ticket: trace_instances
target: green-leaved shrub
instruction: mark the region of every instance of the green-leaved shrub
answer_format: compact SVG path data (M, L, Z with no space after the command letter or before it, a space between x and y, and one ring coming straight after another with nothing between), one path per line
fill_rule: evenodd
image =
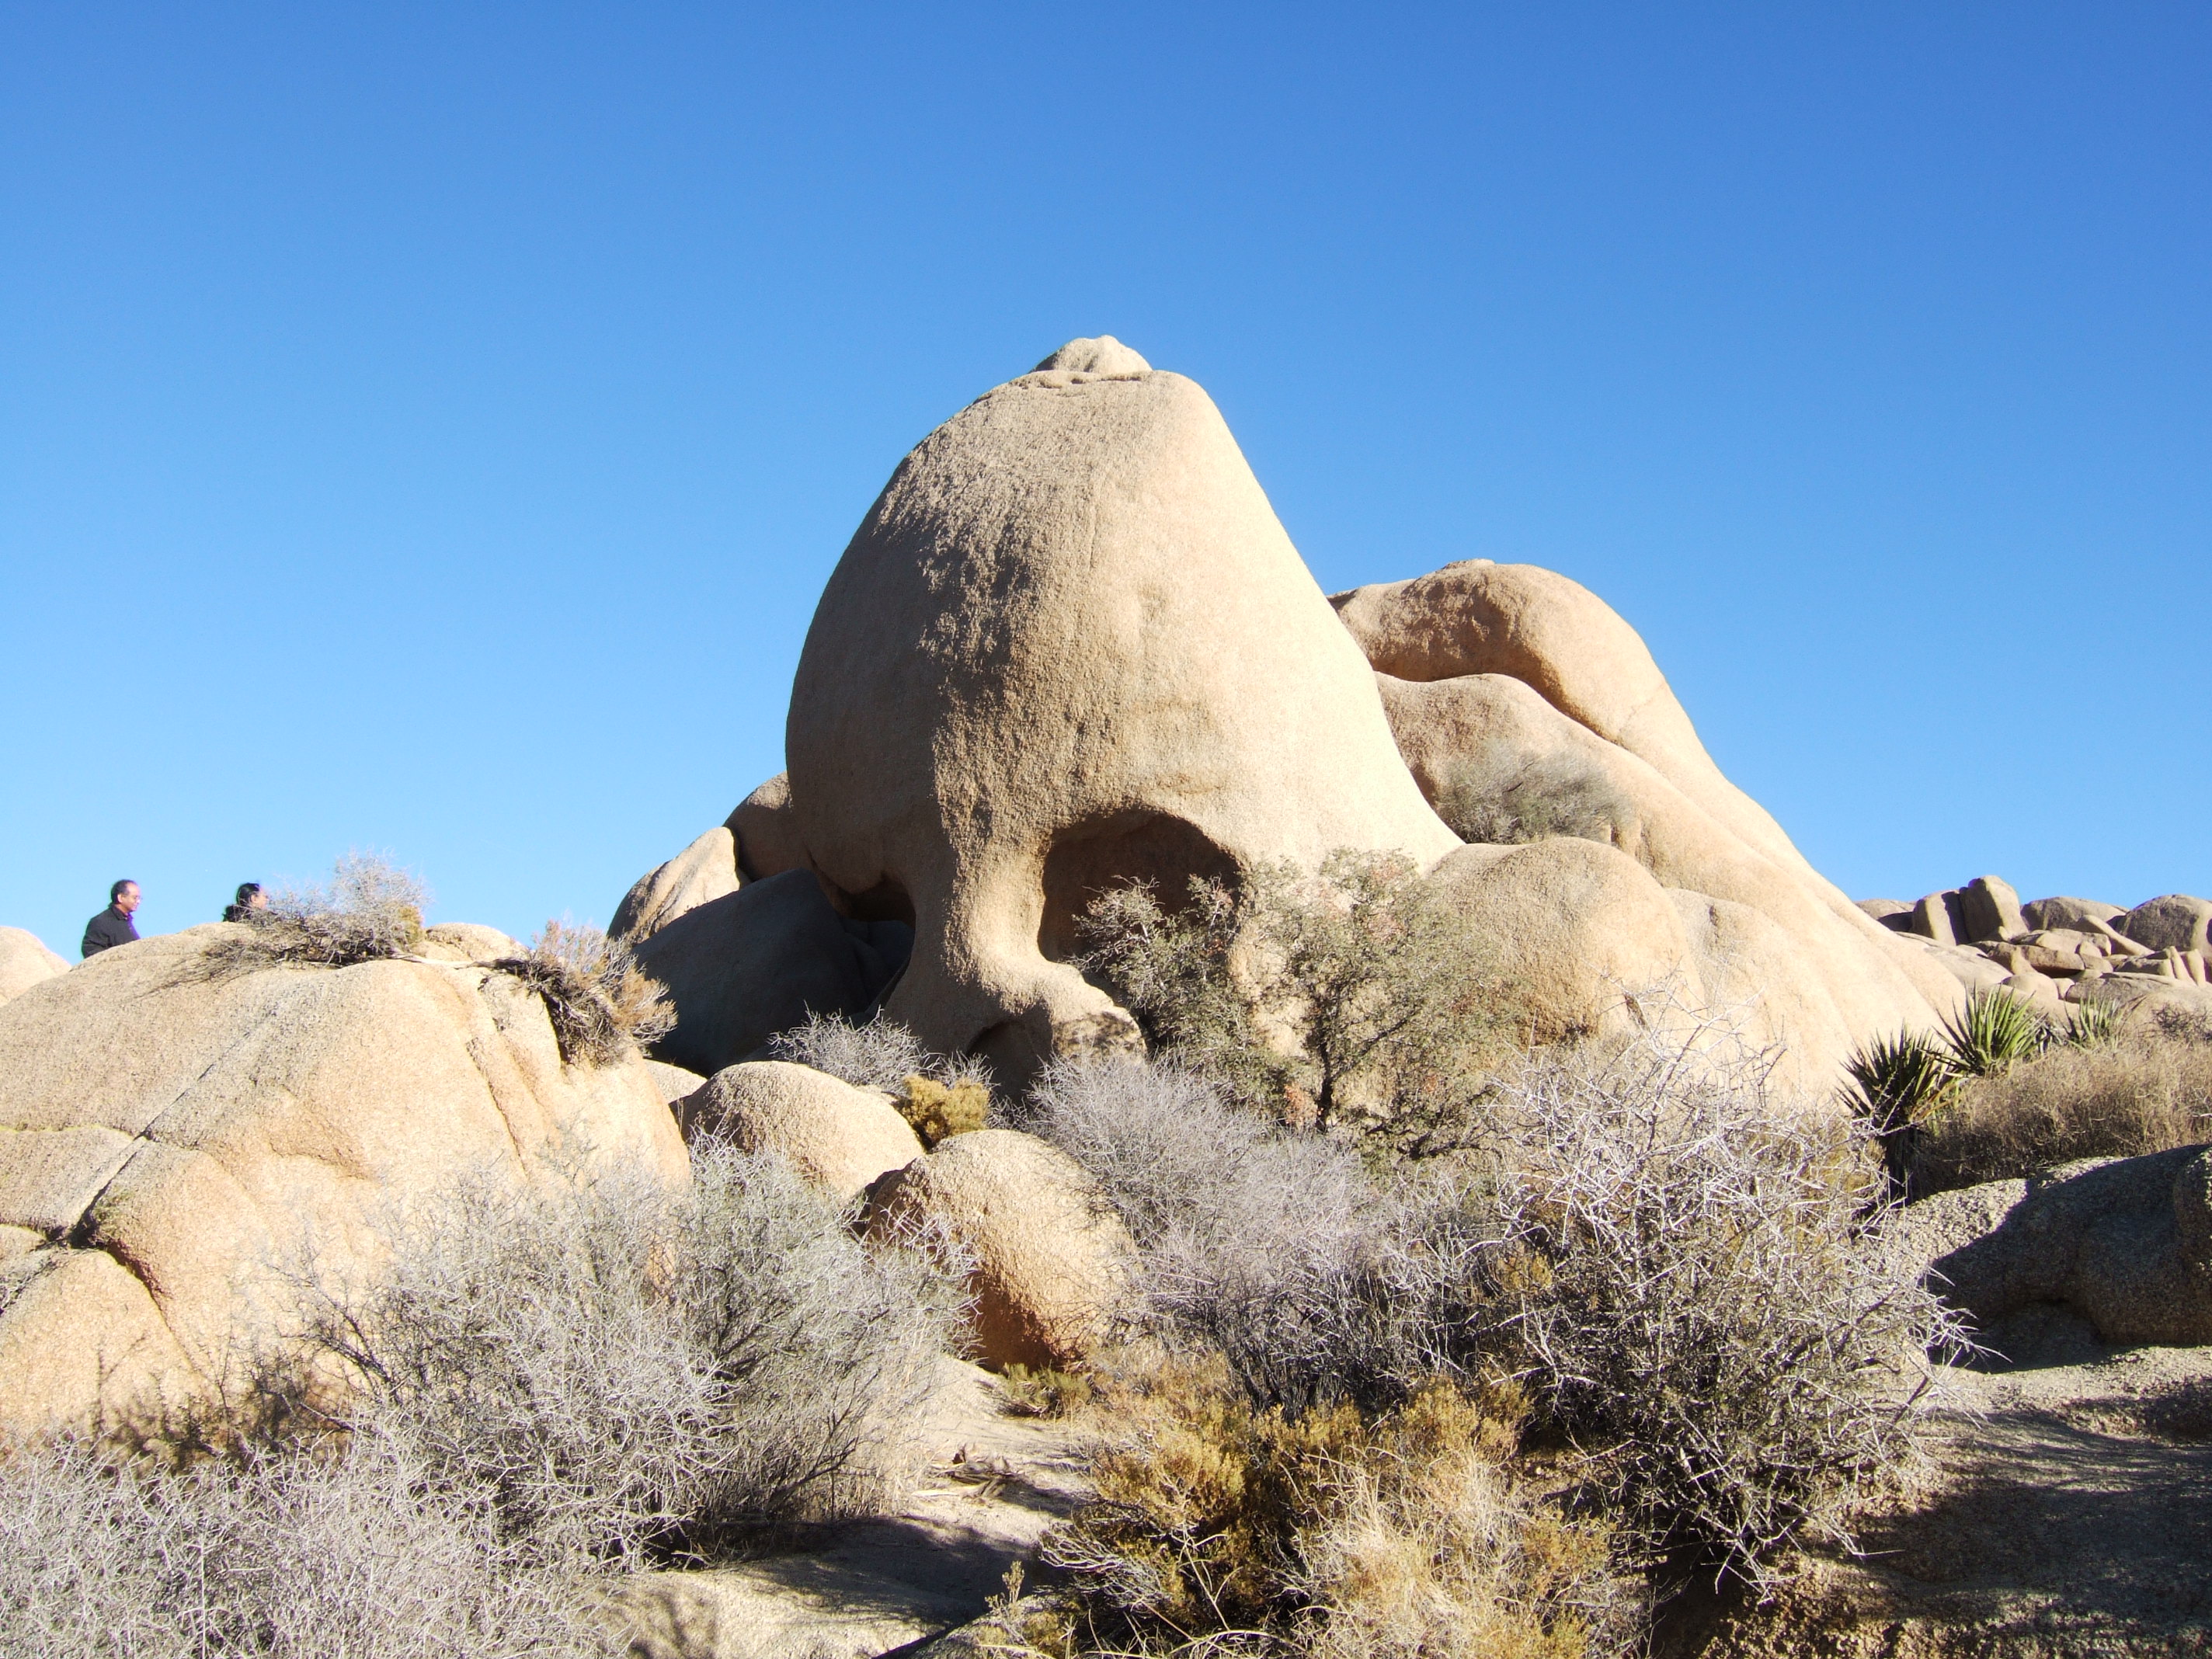
M1404 855L1346 851L1332 854L1311 876L1281 865L1248 871L1240 890L1195 878L1182 903L1171 907L1146 883L1107 890L1092 902L1079 922L1086 966L1135 1017L1152 1053L1212 1078L1237 1098L1295 1127L1356 1132L1398 1155L1426 1156L1463 1147L1478 1113L1486 1066L1509 1045L1497 1013L1498 986L1449 903Z

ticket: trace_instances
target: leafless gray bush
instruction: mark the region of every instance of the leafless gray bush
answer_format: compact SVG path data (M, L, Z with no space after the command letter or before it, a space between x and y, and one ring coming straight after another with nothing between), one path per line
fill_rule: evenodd
M1475 843L1509 844L1531 842L1553 836L1575 836L1610 844L1640 821L1633 803L1599 764L1566 749L1531 757L1501 739L1492 738L1451 771L1439 793L1437 812L1462 839Z
M597 927L550 921L524 956L493 960L488 966L522 981L545 1006L565 1062L599 1065L617 1062L675 1028L675 1013L664 987L639 969L629 946Z
M858 1025L840 1016L811 1013L805 1024L772 1037L768 1047L775 1058L813 1067L861 1087L898 1091L908 1077L920 1075L949 1088L972 1082L990 1088L994 1078L988 1062L977 1056L947 1056L933 1052L903 1025L880 1016Z
M1128 1225L1145 1260L1143 1307L1164 1336L1218 1349L1245 1393L1257 1402L1298 1408L1346 1392L1331 1324L1345 1307L1340 1286L1359 1270L1384 1210L1352 1147L1315 1132L1287 1130L1235 1103L1211 1080L1170 1064L1112 1059L1054 1065L1008 1121L1062 1147L1095 1177Z
M283 887L270 895L267 909L251 913L244 933L228 933L210 947L204 959L209 972L220 976L283 965L337 967L406 955L419 945L429 893L419 878L377 854L355 852L337 860L330 883Z
M570 1568L528 1559L500 1537L489 1509L434 1493L423 1463L391 1439L365 1435L337 1456L296 1455L199 1464L180 1473L112 1467L79 1446L17 1448L0 1466L0 1653L56 1659L427 1659L462 1651L483 1659L578 1659L610 1653Z
M1536 1055L1498 1084L1486 1160L1418 1171L1378 1195L1326 1139L1251 1132L1177 1079L1146 1083L1140 1070L1048 1078L1037 1122L1097 1173L1146 1243L1148 1304L1170 1338L1218 1347L1249 1398L1297 1413L1336 1400L1386 1410L1440 1374L1480 1386L1506 1376L1528 1389L1543 1421L1589 1454L1588 1491L1657 1564L1762 1580L1776 1547L1810 1526L1831 1526L1844 1498L1889 1470L1905 1449L1935 1354L1960 1346L1957 1324L1909 1271L1860 1244L1864 1153L1843 1132L1796 1127L1765 1094L1766 1061L1710 1025L1583 1051Z
M1487 1291L1471 1334L1475 1351L1522 1377L1556 1425L1601 1456L1593 1475L1657 1559L1763 1583L1773 1551L1809 1525L1832 1527L1843 1499L1893 1470L1939 1357L1965 1351L1960 1327L1905 1264L1887 1262L1861 1242L1866 1159L1848 1130L1792 1121L1765 1093L1766 1060L1710 1024L1680 1035L1650 1032L1609 1053L1537 1057L1502 1090L1501 1122L1509 1143L1497 1189L1498 1243L1482 1251Z
M387 1272L366 1289L322 1286L311 1340L359 1376L362 1395L348 1420L419 1448L432 1482L457 1492L489 1492L504 1534L544 1559L578 1555L623 1562L711 1550L758 1524L866 1510L895 1472L887 1430L920 1401L950 1329L954 1292L923 1253L865 1250L833 1210L778 1161L711 1146L695 1149L691 1191L673 1198L641 1181L611 1177L521 1194L489 1183L466 1185L406 1219Z

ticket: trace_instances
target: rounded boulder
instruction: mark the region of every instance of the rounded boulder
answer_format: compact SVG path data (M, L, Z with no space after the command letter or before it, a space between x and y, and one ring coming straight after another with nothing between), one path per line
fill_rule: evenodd
M1035 1137L1012 1130L986 1129L953 1137L886 1179L875 1192L867 1227L872 1238L941 1230L972 1254L970 1327L978 1357L989 1364L1063 1367L1079 1361L1104 1338L1132 1281L1136 1249L1126 1229L1093 1180L1065 1152Z
M783 1061L757 1061L728 1066L676 1107L686 1139L724 1139L750 1152L782 1156L810 1182L844 1201L857 1196L878 1178L922 1157L923 1148L913 1128L885 1097L805 1066Z

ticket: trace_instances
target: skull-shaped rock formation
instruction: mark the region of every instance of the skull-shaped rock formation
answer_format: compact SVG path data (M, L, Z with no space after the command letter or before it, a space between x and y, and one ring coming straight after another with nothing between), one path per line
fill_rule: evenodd
M1075 921L1091 893L1127 877L1151 877L1172 896L1192 873L1228 876L1264 860L1315 865L1333 848L1398 849L1428 866L1459 844L1424 799L1396 750L1369 666L1301 561L1214 404L1198 386L1105 337L1072 342L1031 372L988 392L927 437L902 464L843 554L817 611L799 666L788 720L789 799L810 862L855 914L911 917L915 954L885 1007L939 1048L982 1052L1017 1075L1070 1046L1133 1042L1128 1019L1072 965Z

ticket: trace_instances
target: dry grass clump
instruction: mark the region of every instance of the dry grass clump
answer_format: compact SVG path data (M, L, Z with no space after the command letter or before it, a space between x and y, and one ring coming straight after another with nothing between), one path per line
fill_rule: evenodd
M2167 1023L2122 1034L2113 1005L2094 1001L2076 1005L2063 1023L2054 1023L2008 992L1976 992L1934 1037L1909 1032L1869 1043L1850 1056L1844 1101L1869 1130L1882 1158L1890 1199L1905 1200L1987 1181L2015 1178L2075 1158L2130 1156L2197 1143L2212 1120L2212 1039L2186 1024Z
M1510 1046L1494 1013L1496 983L1450 904L1403 855L1339 850L1310 877L1283 865L1248 871L1240 890L1194 877L1183 904L1172 908L1146 883L1105 891L1090 904L1079 926L1089 951L1083 963L1136 1018L1152 1053L1212 1078L1242 1102L1294 1127L1355 1131L1392 1154L1419 1157L1455 1151L1468 1143L1488 1066Z
M596 1065L618 1063L675 1028L676 1014L663 985L640 969L629 945L596 927L549 920L524 956L494 960L486 966L518 979L540 999L546 1009L565 1063Z
M935 1054L903 1025L880 1016L857 1025L840 1016L812 1013L805 1024L772 1037L768 1046L775 1059L811 1066L859 1086L902 1094L909 1079L918 1076L951 1090L972 1085L988 1095L994 1078L988 1062L976 1056L950 1056Z
M170 1472L140 1466L117 1469L76 1445L16 1448L0 1464L0 1653L58 1659L417 1659L464 1651L483 1659L581 1659L609 1651L574 1575L533 1558L502 1537L491 1509L443 1491L426 1464L402 1443L371 1434L332 1455L258 1455Z
M2019 1178L2078 1158L2136 1156L2212 1139L2212 1044L2154 1030L2129 1034L2098 1048L2058 1048L2004 1072L1961 1081L1920 1124L1912 1152L1911 1186L1916 1196L1995 1180Z
M386 1433L420 1450L427 1480L442 1491L487 1496L504 1537L527 1546L538 1559L574 1558L624 1564L711 1553L731 1537L763 1524L866 1510L893 1469L887 1429L920 1402L948 1336L956 1293L923 1255L863 1248L832 1209L778 1161L711 1146L695 1149L690 1191L671 1196L638 1180L608 1178L520 1194L486 1184L465 1185L399 1225L388 1271L368 1287L320 1286L309 1320L310 1345L356 1381L359 1399L337 1414L344 1427Z
M329 884L286 887L271 893L267 908L247 913L246 933L227 934L207 949L203 963L210 975L221 977L279 966L339 967L404 956L419 947L428 893L421 878L374 854L351 853L337 860Z
M1478 1399L1451 1382L1431 1382L1395 1408L1370 1417L1346 1403L1294 1417L1255 1407L1200 1367L1170 1366L1109 1400L1117 1434L1092 1462L1097 1498L1046 1539L1044 1556L1075 1583L1073 1613L1027 1633L1031 1651L1321 1655L1340 1659L1470 1654L1567 1657L1624 1650L1635 1626L1636 1600L1613 1566L1604 1525L1565 1518L1540 1503L1510 1469L1522 1430L1519 1397L1509 1387Z
M1576 836L1607 844L1618 844L1641 823L1634 804L1597 763L1565 750L1529 756L1503 739L1490 738L1473 757L1451 769L1437 802L1437 813L1463 841L1481 844L1521 844L1553 836Z

